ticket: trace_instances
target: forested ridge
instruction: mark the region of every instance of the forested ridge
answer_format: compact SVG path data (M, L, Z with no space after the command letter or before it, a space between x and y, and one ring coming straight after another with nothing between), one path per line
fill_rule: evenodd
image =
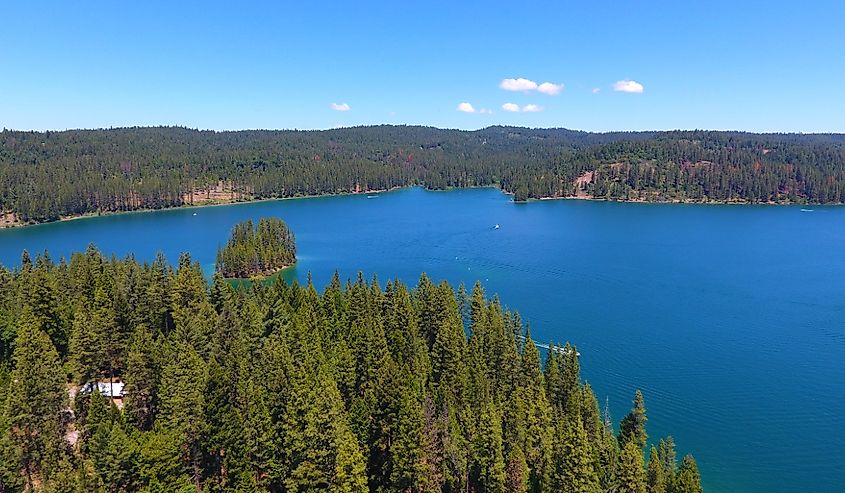
M267 276L296 263L296 249L294 236L282 219L270 217L261 219L255 226L250 219L234 226L227 244L218 250L216 262L216 269L223 277L243 279L258 276Z
M581 381L577 351L568 347L542 358L520 318L476 285L469 293L422 276L413 290L398 281L356 280L343 283L337 277L319 294L313 284L255 283L248 289L235 289L217 274L209 286L197 263L184 253L174 269L159 255L153 263L108 259L92 247L56 264L45 254L33 260L25 252L19 270L0 269L0 416L0 492L187 492L191 491L354 492L701 492L698 467L690 455L678 461L672 439L648 440L644 399L638 391L616 431L590 385ZM116 381L126 385L120 408L98 390L84 392L87 383L106 381L103 392L112 393Z
M41 222L80 214L178 206L210 200L241 200L388 189L417 184L434 189L477 186L497 186L519 199L574 196L622 200L663 201L845 203L845 136L840 134L757 134L737 132L699 131L590 133L567 130L491 127L474 132L410 126L370 126L317 131L200 131L177 127L128 128L50 132L3 131L0 135L0 212L12 213L18 222Z

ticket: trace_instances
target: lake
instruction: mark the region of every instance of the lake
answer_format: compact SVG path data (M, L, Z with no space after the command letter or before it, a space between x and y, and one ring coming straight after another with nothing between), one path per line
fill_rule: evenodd
M148 261L161 249L173 263L186 250L211 273L218 246L224 243L234 223L271 215L282 217L296 233L299 261L286 275L304 281L310 271L322 287L337 269L344 278L377 272L382 283L391 276L415 285L421 271L452 283L482 281L489 295L498 292L504 304L520 311L539 341L574 342L581 353L582 372L602 401L607 397L616 422L628 411L635 388L644 390L650 440L672 433L682 454L692 451L699 462L706 492L741 492L844 491L845 413L845 207L758 206L635 204L584 201L545 201L517 204L495 189L432 192L413 187L368 198L363 195L286 200L116 215L0 231L0 263L16 267L24 247L34 254L47 249L56 260L93 242L107 254L133 254Z

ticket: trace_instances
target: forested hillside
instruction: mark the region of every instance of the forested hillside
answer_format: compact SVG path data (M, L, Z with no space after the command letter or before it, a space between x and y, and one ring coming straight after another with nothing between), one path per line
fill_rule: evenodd
M187 492L191 491L354 492L587 492L612 491L685 493L701 491L697 465L689 455L678 463L671 438L648 441L645 404L639 391L615 433L592 388L580 380L577 353L567 347L542 358L517 313L506 311L497 299L486 299L480 285L468 293L422 276L414 290L391 280L382 289L376 280L341 283L337 278L319 294L312 285L278 283L236 291L218 275L209 287L197 264L184 254L175 270L160 257L150 264L104 258L94 247L56 264L47 257L24 258L19 271L0 270L0 387L4 395L0 417L0 492Z
M237 278L242 279L257 276L268 276L286 267L293 265L296 261L296 249L294 235L280 218L262 218L256 226L249 220L235 225L227 244L218 250L216 264L217 272L227 278Z
M597 134L558 129L492 127L473 132L409 126L372 126L319 131L254 131L218 132L169 127L47 132L3 131L0 135L0 216L5 210L7 222L39 222L88 213L167 207L217 200L239 200L375 190L417 184L435 189L476 186L498 186L521 200L528 198L577 196L626 200L671 201L809 202L818 203L845 203L845 136L836 134L807 135L696 131L618 133Z

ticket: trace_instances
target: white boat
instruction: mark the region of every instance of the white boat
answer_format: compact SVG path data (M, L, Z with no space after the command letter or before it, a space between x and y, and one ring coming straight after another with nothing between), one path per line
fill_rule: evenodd
M499 224L495 224L494 229L500 229L500 225Z

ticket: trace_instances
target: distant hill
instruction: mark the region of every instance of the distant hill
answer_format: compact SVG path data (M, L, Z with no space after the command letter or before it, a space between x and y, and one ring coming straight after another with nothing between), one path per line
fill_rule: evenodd
M4 130L0 135L0 220L9 224L48 221L81 214L292 196L361 192L413 185L437 189L452 187L496 186L520 199L549 197L572 197L643 201L818 203L845 203L845 134L762 134L715 131L671 131L591 133L558 128L538 129L496 126L474 131L451 130L428 127L383 125L316 131L282 131L254 130L221 132L165 127L29 132Z

